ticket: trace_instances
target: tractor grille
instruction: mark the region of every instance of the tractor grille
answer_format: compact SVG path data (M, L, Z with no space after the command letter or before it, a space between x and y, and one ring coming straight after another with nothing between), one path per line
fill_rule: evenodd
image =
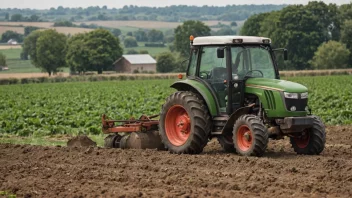
M274 109L272 110L276 109L276 105L274 95L272 91L266 90L265 89L264 93L267 103L269 109Z
M296 107L296 111L305 111L306 105L307 107L308 99L291 99L285 98L286 109L289 111L292 106L295 106Z

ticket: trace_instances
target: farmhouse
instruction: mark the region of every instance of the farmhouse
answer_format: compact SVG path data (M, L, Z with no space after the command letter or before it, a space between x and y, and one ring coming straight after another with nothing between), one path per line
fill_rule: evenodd
M148 54L144 54L142 55L123 55L121 58L114 62L114 66L116 71L120 73L135 73L138 71L139 73L144 72L156 72L156 60L149 55Z
M16 40L12 39L11 39L6 43L9 45L17 45L18 43Z

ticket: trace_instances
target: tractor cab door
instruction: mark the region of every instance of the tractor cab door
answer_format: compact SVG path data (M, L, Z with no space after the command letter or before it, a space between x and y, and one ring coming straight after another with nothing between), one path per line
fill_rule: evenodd
M204 80L206 84L215 94L218 102L220 113L226 113L228 98L228 86L227 82L231 79L228 79L227 59L226 58L228 53L224 53L224 58L218 58L217 51L219 47L211 46L206 46L201 48L201 52L199 60L199 70L197 74L199 78Z

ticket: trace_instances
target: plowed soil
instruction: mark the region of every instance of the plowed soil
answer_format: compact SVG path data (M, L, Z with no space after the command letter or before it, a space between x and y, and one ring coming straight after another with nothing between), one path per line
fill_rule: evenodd
M291 148L288 140L271 141L265 156L261 158L240 156L223 152L216 140L209 142L203 153L199 155L174 155L165 151L145 150L125 150L117 149L89 148L49 147L4 144L0 144L0 191L5 191L16 194L20 197L207 197L339 197L352 197L352 126L340 126L342 127L327 127L327 141L326 148L320 156L308 156L296 155Z

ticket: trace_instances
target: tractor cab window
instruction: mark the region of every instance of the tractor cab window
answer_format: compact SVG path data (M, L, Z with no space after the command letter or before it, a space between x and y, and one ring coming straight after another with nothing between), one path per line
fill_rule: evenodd
M258 46L252 47L254 46L248 46L244 47L239 46L239 47L231 47L232 59L232 68L233 76L237 76L239 80L242 79L246 76L251 77L258 77L275 79L275 72L273 63L270 52L264 47Z
M190 60L189 67L187 74L189 76L194 76L196 72L196 69L198 57L198 51L200 50L196 49L192 49L191 54L192 52Z
M205 47L201 48L201 52L200 65L198 77L206 81L213 89L217 96L221 111L223 108L225 112L226 106L227 90L226 85L223 81L227 79L226 58L226 52L224 58L218 58L217 55L217 51L218 47L214 47L210 46L209 47Z

